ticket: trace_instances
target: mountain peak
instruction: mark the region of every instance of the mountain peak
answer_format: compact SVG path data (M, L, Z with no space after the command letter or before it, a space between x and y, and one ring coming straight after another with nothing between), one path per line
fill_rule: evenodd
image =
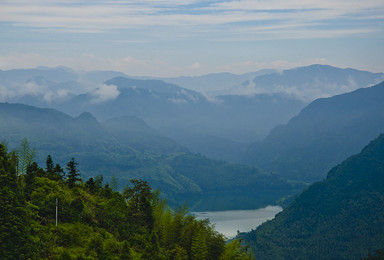
M84 112L81 114L76 118L75 118L77 122L92 123L96 123L94 122L98 123L96 118L90 113L88 112Z

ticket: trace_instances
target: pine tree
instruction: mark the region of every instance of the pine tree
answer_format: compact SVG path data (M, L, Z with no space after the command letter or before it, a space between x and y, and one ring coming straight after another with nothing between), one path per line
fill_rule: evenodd
M199 230L192 240L192 248L191 246L192 259L200 260L207 259L208 259L208 247L206 243L206 238L203 233L203 232Z
M54 166L53 161L51 155L48 155L46 159L46 171L48 175L51 173L53 173L54 169Z
M110 185L111 189L115 192L118 192L119 188L118 179L113 175L110 180Z
M67 178L66 182L67 182L69 187L72 188L75 184L77 181L81 181L81 180L78 168L77 167L78 164L73 157L72 158L67 164L66 168L68 171Z
M30 148L29 142L28 142L27 138L23 138L19 147L16 152L18 157L18 161L17 170L18 175L23 174L25 174L27 169L30 164L34 161L36 152L35 149Z
M28 259L28 257L32 257L33 250L32 246L33 244L29 228L30 222L28 217L28 213L26 209L26 201L23 195L21 187L16 171L9 162L9 159L5 151L4 146L0 145L0 213L0 259Z

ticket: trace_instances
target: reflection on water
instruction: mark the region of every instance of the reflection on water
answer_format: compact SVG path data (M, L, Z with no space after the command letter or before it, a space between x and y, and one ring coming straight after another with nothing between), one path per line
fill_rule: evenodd
M283 209L278 206L269 206L261 209L253 210L240 210L224 211L202 212L192 212L198 219L202 219L209 218L211 223L215 225L217 231L223 234L228 238L234 237L237 233L237 231L244 232L251 231L249 230L254 229L261 224L266 221L275 218L273 217Z

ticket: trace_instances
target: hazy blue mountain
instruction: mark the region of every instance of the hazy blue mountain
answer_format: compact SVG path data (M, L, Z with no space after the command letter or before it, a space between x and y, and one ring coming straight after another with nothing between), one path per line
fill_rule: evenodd
M179 205L187 201L192 208L201 210L218 209L255 208L274 203L281 198L294 193L301 189L304 185L289 183L276 176L252 167L211 160L201 155L189 153L187 149L168 138L163 136L156 130L150 127L141 119L127 116L108 120L100 124L93 115L87 112L83 113L77 117L73 117L53 109L45 109L19 104L0 103L0 140L6 140L10 149L17 147L25 136L37 151L37 160L40 165L45 165L46 156L50 154L56 163L64 165L74 156L79 163L79 167L84 178L103 174L108 181L113 176L117 177L122 188L131 179L139 178L149 181L153 187L161 189L163 195L169 200L171 205ZM218 199L217 194L221 194Z
M284 93L295 96L306 101L311 101L318 98L327 97L352 91L362 87L370 86L378 83L384 80L384 73L373 73L365 71L361 71L349 68L343 69L326 65L312 65L305 67L301 67L293 69L285 70L280 73L275 73L257 76L253 80L245 81L242 85L235 88L232 92L245 93Z
M77 74L74 70L64 67L51 68L45 67L39 67L34 69L17 69L2 71L0 71L0 83L3 84L7 82L13 82L22 83L36 77L43 77L51 81L56 82L63 82L71 80L77 80Z
M160 132L149 126L141 119L136 117L130 116L124 116L122 117L114 118L103 122L102 124L106 130L118 140L121 142L128 144L132 147L141 151L151 151L159 153L182 152L188 152L188 149L180 145L171 139L163 136Z
M207 134L192 132L188 131L188 129L169 129L167 135L180 144L188 148L192 152L204 154L210 158L214 159L227 161L232 162L238 162L242 160L247 149L248 145L244 143L234 141Z
M306 104L297 99L278 94L271 95L239 96L220 96L210 99L196 92L172 84L157 80L141 80L118 77L108 81L100 88L73 98L57 108L75 116L81 111L91 111L97 118L106 119L119 116L136 116L142 118L151 125L166 135L172 136L176 129L197 135L213 136L218 138L241 142L248 142L264 136L271 128L280 123L285 122Z
M247 162L267 170L275 171L287 178L310 181L320 180L324 178L326 173L334 165L363 148L366 143L384 130L384 82L372 87L359 89L353 92L328 98L317 99L302 110L297 116L293 118L285 125L279 126L272 130L266 138L251 145L247 153Z
M30 139L32 144L36 146L40 151L41 146L49 145L68 146L75 151L77 146L82 145L89 147L93 147L109 145L122 147L127 151L132 151L137 148L141 151L169 153L188 151L187 149L168 138L163 136L155 130L146 125L145 122L137 118L122 118L112 119L101 124L97 120L92 114L85 112L75 118L53 109L45 109L19 104L0 103L0 129L1 137L15 147L23 137ZM49 150L43 150L43 156L50 152ZM53 149L53 153L57 150Z
M76 97L62 107L63 110L72 114L76 114L80 111L90 111L102 120L121 116L136 116L144 119L152 125L157 126L163 124L167 124L170 122L164 122L165 118L172 121L174 117L180 117L185 110L193 110L189 107L207 103L204 97L197 93L159 80L140 80L118 77L105 82L103 90L102 87ZM198 111L192 111L197 115Z
M384 133L368 145L357 155L352 156L331 170L325 180L314 184L297 197L294 202L280 213L272 220L262 225L252 232L242 235L251 245L258 259L359 259L366 257L369 253L384 247Z
M276 72L276 70L266 69L260 71L242 74L239 75L230 73L214 73L200 76L186 77L187 76L172 78L159 78L166 82L172 83L188 89L213 95L236 94L239 93L229 93L230 89L241 84L246 81L251 80L257 76L268 74Z

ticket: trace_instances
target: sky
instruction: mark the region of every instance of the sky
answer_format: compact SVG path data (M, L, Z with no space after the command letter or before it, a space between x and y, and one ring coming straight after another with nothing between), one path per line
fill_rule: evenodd
M326 64L344 68L348 67L375 72L384 72L384 0L230 0L226 1L210 0L143 0L137 1L113 0L0 0L0 69L31 68L39 66L65 66L81 70L113 70L136 76L146 76L165 77L202 75L210 73L229 72L238 74L266 69L285 69L313 64Z

